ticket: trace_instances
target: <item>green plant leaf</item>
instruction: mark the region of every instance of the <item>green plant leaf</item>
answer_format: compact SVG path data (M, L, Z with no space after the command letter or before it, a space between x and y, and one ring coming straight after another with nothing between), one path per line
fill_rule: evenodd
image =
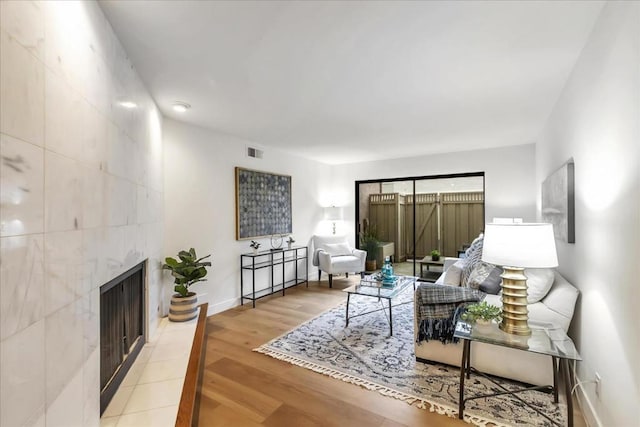
M183 285L177 285L174 287L174 291L181 295L181 296L186 297L188 293L189 292L187 287Z
M169 257L165 258L165 264L163 267L163 268L174 267L178 265L178 261L171 257Z
M212 255L210 254L206 256L198 259L197 260L196 262L198 263L202 261L202 260L210 257ZM210 262L209 263L210 265Z

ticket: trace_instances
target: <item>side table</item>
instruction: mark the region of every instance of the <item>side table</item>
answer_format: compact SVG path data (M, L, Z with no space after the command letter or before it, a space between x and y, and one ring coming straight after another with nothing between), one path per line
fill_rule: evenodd
M558 379L561 375L567 402L567 421L569 427L573 427L573 409L571 392L572 384L570 377L569 360L577 361L582 360L573 343L562 328L546 323L528 322L532 332L532 336L520 336L506 333L499 329L497 324L493 324L488 328L475 328L467 322L459 321L456 325L454 337L464 340L460 372L459 411L459 418L463 420L465 403L470 400L488 397L514 394L531 390L545 390L554 393L554 403L558 403ZM490 377L478 371L471 367L471 342L480 342L548 355L551 357L554 383L553 385L525 387L517 390L509 391L505 389L501 392L481 395L465 398L464 393L465 376L469 380L471 371L493 381ZM524 402L539 414L554 424L556 423L543 413Z
M426 264L427 272L431 271L430 270L430 266L441 267L443 268L444 266L445 257L441 257L436 261L432 260L431 256L427 255L429 256L426 256L422 259L418 261L418 262L420 266L420 278L424 277L424 271L423 269Z

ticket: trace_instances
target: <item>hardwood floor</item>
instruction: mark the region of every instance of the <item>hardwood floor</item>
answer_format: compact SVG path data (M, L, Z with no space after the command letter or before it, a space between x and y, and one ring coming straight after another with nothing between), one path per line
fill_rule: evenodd
M327 426L372 427L423 426L469 426L462 421L415 407L401 401L381 394L251 351L257 347L345 300L345 294L340 291L358 278L334 278L333 289L328 289L328 282L310 282L309 287L300 286L287 292L286 297L274 296L259 300L254 310L250 304L225 311L208 318L207 341L200 406L199 427L246 427L259 426L286 427ZM576 427L585 426L582 418L576 416Z

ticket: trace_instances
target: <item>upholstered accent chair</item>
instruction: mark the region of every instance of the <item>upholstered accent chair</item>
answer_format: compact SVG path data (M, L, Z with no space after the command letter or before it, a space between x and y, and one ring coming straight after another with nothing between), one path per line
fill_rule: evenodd
M314 250L313 255L313 265L318 267L318 280L320 280L323 271L328 274L329 282L329 286L332 287L333 275L345 273L348 277L349 272L358 273L363 273L365 269L366 251L356 249L350 246L345 236L338 236L334 235L324 236L314 235L312 241Z

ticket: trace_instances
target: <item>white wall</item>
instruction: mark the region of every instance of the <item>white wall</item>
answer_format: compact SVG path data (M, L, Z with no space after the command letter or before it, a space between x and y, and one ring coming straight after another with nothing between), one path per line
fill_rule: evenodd
M494 217L519 217L527 221L535 220L535 169L534 160L536 147L532 144L511 147L461 152L415 157L411 158L340 165L333 167L332 192L337 195L338 202L345 207L345 226L352 237L354 235L355 211L355 180L412 177L471 172L485 172L485 217L488 222Z
M0 224L1 261L0 312L0 426L99 426L99 287L148 257L148 284L151 333L159 319L155 311L161 291L159 264L162 241L162 174L161 117L96 2L55 2L1 1L0 6L0 158ZM137 102L138 108L126 111L118 102L125 99Z
M583 406L587 415L594 411L596 420L589 417L590 425L625 426L637 425L640 414L640 351L638 326L640 322L640 157L640 4L632 2L611 2L606 5L546 126L537 145L536 189L547 176L571 157L575 160L576 216L576 244L557 243L561 272L581 290L581 297L571 331L583 361L577 364L579 380L593 380L596 371L602 376L602 392L596 397L594 384L583 384Z
M196 284L193 289L205 300L209 302L209 313L215 313L239 304L240 288L240 254L251 252L248 239L237 241L235 237L235 166L292 176L292 235L298 245L307 245L310 238L316 232L326 232L322 207L329 205L326 189L330 176L329 166L290 155L270 149L265 149L263 159L245 157L246 145L256 146L245 140L168 119L164 120L165 172L165 256L174 256L179 250L194 247L200 255L212 254L213 267L209 270L208 281ZM263 249L270 249L269 239L259 239ZM169 276L166 285L168 295L173 291Z

